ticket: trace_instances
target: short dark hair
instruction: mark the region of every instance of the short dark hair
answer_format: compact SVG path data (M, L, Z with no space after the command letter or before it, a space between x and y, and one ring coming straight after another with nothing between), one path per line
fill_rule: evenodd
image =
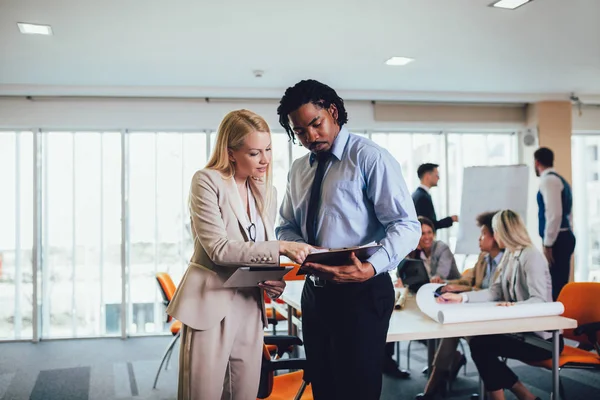
M434 171L434 169L439 167L439 165L438 164L428 163L424 163L419 166L417 170L417 174L419 179L423 179L422 178L426 173Z
M546 167L553 167L554 159L554 155L553 151L548 148L544 147L540 147L542 148L537 149L534 154L534 159L538 161L541 164Z
M485 226L490 232L493 236L494 232L492 225L492 221L494 216L498 211L495 211L491 212L485 212L478 215L477 215L476 219L477 223L477 226L481 227Z
M335 90L327 85L315 80L310 79L300 81L292 87L288 87L281 99L277 111L279 118L279 123L286 131L290 140L295 141L295 137L294 132L289 123L289 114L305 104L310 103L321 108L328 108L334 103L338 112L337 122L340 127L348 122L348 116L344 104L343 99L339 97Z
M426 225L430 227L435 234L435 230L436 232L435 226L432 220L426 217L422 216L418 216L418 220L421 224L422 225Z

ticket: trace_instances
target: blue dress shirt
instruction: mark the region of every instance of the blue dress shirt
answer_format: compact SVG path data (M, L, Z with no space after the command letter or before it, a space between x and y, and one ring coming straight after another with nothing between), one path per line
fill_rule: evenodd
M333 156L324 175L321 194L321 203L317 214L316 245L327 248L338 248L364 245L375 242L384 246L367 260L373 265L377 274L394 269L403 258L418 245L421 234L421 229L410 194L403 178L400 166L390 153L367 138L352 134L343 126L332 145L331 152ZM307 240L306 226L307 210L312 185L316 170L315 155L310 153L294 161L288 175L287 189L280 210L280 222L275 232L279 240L303 242Z

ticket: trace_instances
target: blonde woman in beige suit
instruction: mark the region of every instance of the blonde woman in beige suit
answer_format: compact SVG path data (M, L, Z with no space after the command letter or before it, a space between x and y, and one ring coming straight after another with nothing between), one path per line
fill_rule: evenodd
M255 400L259 384L263 337L263 330L267 322L264 305L263 290L272 298L278 298L285 286L283 281L267 281L254 288L224 288L223 283L240 266L278 266L281 254L300 264L313 248L307 244L274 240L274 222L276 215L276 202L271 173L271 133L265 120L256 114L246 110L237 110L228 114L220 125L214 150L206 168L195 173L192 179L189 198L194 250L190 263L167 310L168 314L182 322L179 368L178 399L219 400Z

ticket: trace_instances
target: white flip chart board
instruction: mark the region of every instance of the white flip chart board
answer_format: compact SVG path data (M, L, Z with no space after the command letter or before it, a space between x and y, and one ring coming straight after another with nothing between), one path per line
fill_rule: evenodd
M506 166L480 166L464 168L461 204L458 235L455 250L456 254L479 254L478 239L480 235L480 229L477 225L476 220L477 215L483 212L494 211L504 209L510 209L518 213L526 224L526 218L528 195L529 167L525 165L510 165Z

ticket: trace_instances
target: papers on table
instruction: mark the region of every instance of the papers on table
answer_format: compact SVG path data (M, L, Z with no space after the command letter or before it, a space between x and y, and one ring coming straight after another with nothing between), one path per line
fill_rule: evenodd
M449 304L437 303L434 293L442 284L430 284L422 285L417 293L416 298L417 304L421 311L437 322L444 324L509 319L525 318L561 315L564 311L564 306L560 302L525 304L517 303L513 306L506 307L498 306L496 302Z

